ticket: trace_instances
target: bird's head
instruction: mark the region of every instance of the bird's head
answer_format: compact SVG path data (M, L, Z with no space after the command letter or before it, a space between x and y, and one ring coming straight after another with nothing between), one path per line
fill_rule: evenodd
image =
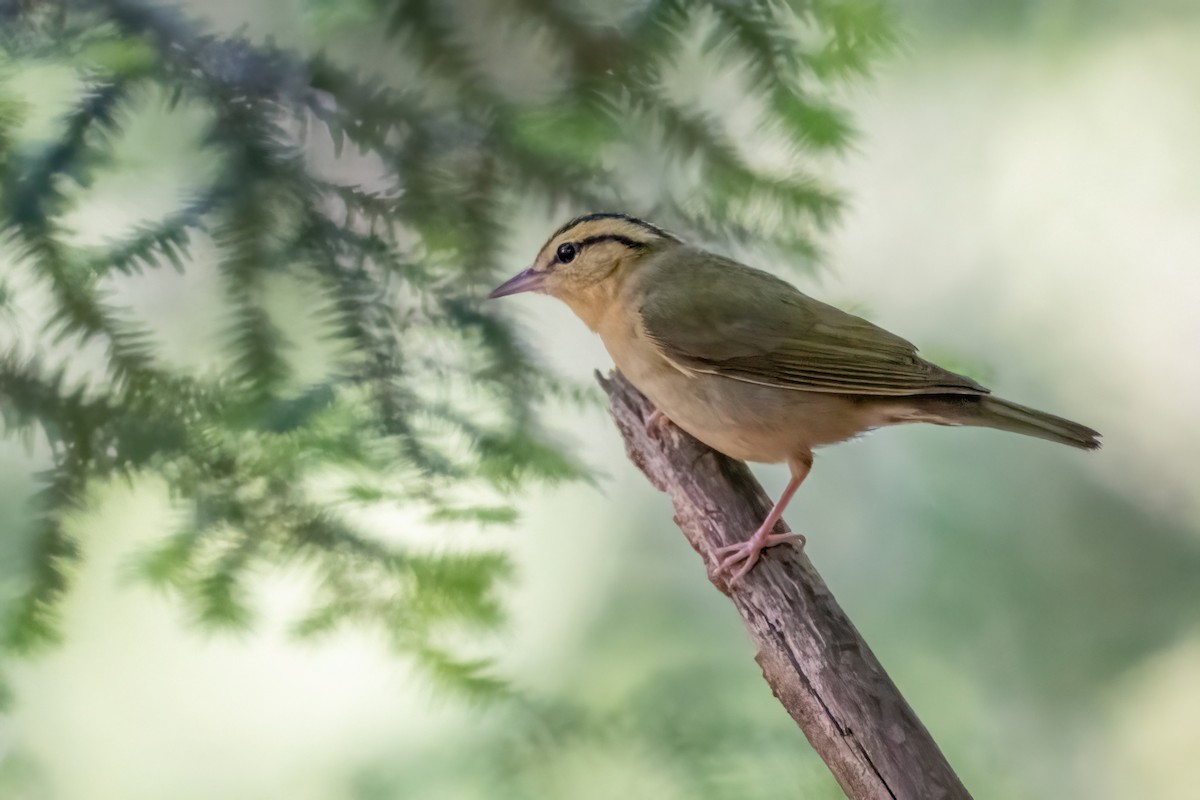
M495 289L489 296L493 298L531 291L547 294L561 299L587 321L599 307L613 297L612 279L664 247L680 243L677 238L656 226L625 214L604 211L575 218L558 229L542 247L532 265Z

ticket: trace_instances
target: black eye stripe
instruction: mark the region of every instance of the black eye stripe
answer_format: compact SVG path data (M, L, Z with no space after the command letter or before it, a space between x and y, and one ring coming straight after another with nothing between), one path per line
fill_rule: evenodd
M576 242L565 242L559 245L555 252L556 263L565 265L575 260L586 247L603 242L616 242L631 250L640 251L645 249L650 245L619 234L602 234L585 238Z
M609 241L617 242L629 249L636 250L643 250L647 248L647 244L619 234L603 234L585 238L576 243L577 250L582 250L586 247L591 245Z
M604 219L619 219L640 227L658 237L678 241L677 237L654 225L631 215L617 212L599 212L576 217L565 224L550 238L555 238L582 223Z

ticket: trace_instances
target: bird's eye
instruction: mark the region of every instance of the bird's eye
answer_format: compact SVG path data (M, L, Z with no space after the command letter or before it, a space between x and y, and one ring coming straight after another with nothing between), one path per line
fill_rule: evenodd
M578 251L575 245L571 243L564 243L558 247L556 254L558 262L565 264L571 262L576 256Z

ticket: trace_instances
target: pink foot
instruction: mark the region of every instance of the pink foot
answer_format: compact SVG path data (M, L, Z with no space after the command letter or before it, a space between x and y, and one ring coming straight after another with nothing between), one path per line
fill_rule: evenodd
M802 548L806 539L800 534L776 534L771 532L779 520L794 494L807 475L812 465L811 454L805 453L789 462L792 477L782 494L758 529L745 541L715 549L714 556L718 561L715 573L720 574L738 567L727 584L731 587L752 569L759 559L763 549L790 542L798 542Z
M714 551L714 555L719 561L716 571L719 574L729 571L740 564L729 580L729 585L732 586L751 570L760 558L761 551L767 548L791 542L798 542L800 547L804 546L806 540L803 535L791 533L785 534L768 533L764 528L760 528L748 539L739 543L718 548Z

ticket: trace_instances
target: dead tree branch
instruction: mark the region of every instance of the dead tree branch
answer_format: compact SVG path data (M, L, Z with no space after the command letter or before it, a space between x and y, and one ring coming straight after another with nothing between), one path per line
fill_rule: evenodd
M758 651L756 659L775 696L795 720L851 800L957 800L970 797L930 735L890 679L802 550L784 545L765 552L762 561L731 591L722 577L714 575L714 549L744 539L767 514L772 503L745 464L720 455L671 425L655 438L648 434L644 423L654 407L616 371L607 379L597 376L611 401L611 412L625 440L629 456L657 488L671 496L678 526L707 565L711 582L734 602Z

